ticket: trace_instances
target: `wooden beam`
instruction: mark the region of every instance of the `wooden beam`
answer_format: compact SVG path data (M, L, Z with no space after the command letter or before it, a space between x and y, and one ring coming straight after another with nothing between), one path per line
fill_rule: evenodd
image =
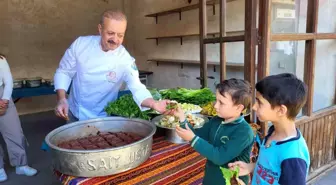
M256 26L257 12L257 0L245 0L245 36L244 41L245 39L244 46L244 79L250 82L253 92L254 92L255 86L255 68L256 54L257 36L256 32L257 32ZM253 113L254 114L250 114L250 122L255 122L255 114ZM250 107L251 109L255 98L255 94L253 93L252 94L252 101Z
M199 3L199 24L200 42L200 61L201 65L200 70L200 77L201 87L203 88L207 87L207 70L206 51L206 46L204 43L204 39L206 38L207 34L207 18L206 7L207 3L206 0L200 0Z
M311 40L315 39L315 37L314 33L301 33L297 34L272 34L271 37L271 41L294 41L307 40Z
M265 76L269 75L270 61L270 49L271 27L271 0L259 0L259 11L258 42L258 50L257 79L258 81L265 77ZM258 121L261 127L261 131L265 137L268 132L268 123L266 122L262 122Z
M272 34L271 36L271 40L274 41L293 41L308 40L312 40L316 39L317 40L332 39L336 39L336 33L299 33L297 34Z
M170 59L150 58L152 59L147 59L147 61L163 63L170 63L185 64L196 65L200 65L200 61L198 60L194 60L176 59ZM226 62L226 67L229 68L242 69L244 68L244 64L242 63ZM220 66L219 61L207 61L207 65L210 66Z
M317 40L332 39L336 39L336 33L317 33L316 34L315 33L316 37Z
M336 88L335 86L334 99L334 103L336 106ZM335 76L335 80L336 82L336 78Z
M245 37L245 34L241 35L229 36L225 36L221 38L222 37L210 38L205 38L204 41L205 44L213 44L217 43L230 42L239 42L244 41Z
M259 34L258 41L258 72L257 77L258 81L265 77L265 76L269 75L269 71L270 63L269 65L270 59L270 47L271 27L271 1L269 0L260 0L259 3L259 23L258 36Z
M169 35L157 36L147 37L146 39L150 40L151 39L163 39L176 38L187 37L198 36L201 34L197 33L192 33L188 34L183 34ZM244 30L239 30L237 31L227 31L226 34L228 36L242 35L244 34ZM208 32L207 35L207 37L211 36L215 36L220 34L220 32Z
M225 35L226 37L226 0L220 0L220 38L223 38ZM220 44L220 79L221 83L225 78L226 80L226 56L225 52L226 52L225 48L225 44L226 43L222 42Z
M312 116L313 110L314 80L315 70L314 71L315 66L316 50L316 40L314 39L312 40L307 40L305 44L305 53L304 74L304 82L307 84L308 88L308 97L307 102L304 107L303 109L303 113L308 116ZM308 0L307 11L307 18L306 29L306 33L316 33L317 31L318 18L319 0L310 0L309 2Z

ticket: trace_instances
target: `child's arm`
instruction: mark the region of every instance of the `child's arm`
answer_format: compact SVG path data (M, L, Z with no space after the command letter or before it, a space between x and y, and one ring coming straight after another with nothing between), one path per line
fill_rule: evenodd
M307 164L304 159L298 158L289 158L291 159L287 159L281 162L281 174L279 180L279 184L294 185L305 185L306 183L307 168Z
M247 129L238 128L234 136L232 136L224 140L222 145L218 147L216 147L212 145L205 140L197 136L192 140L192 147L202 155L217 165L222 165L227 163L236 157L239 156L241 152L253 142L253 133L248 133ZM243 136L248 136L249 137L245 137ZM221 136L224 137L226 136Z
M186 129L186 124L188 124L188 126L190 129L195 135L200 137L206 140L208 140L208 137L210 126L211 125L210 122L205 123L201 128L195 129L192 126L187 120L185 114L179 106L174 114L174 115L178 117L181 124L179 125L184 129Z

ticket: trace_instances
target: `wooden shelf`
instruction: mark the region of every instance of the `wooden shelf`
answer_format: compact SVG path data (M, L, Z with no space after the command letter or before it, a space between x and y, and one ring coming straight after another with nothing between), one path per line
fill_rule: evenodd
M182 69L184 65L184 64L191 65L200 65L200 61L196 60L190 60L172 59L149 59L146 61L156 62L158 67L159 63L171 63L180 64ZM226 65L229 68L244 68L244 64L242 63L237 63L227 62ZM220 66L219 61L218 62L212 61L207 61L207 65L210 66L214 66L214 71L216 71L216 66Z
M196 34L187 34L175 35L163 36L149 37L145 39L154 39L169 38L177 38L184 37L195 36L199 36L199 33L194 33ZM236 35L240 35L244 34L244 30L240 30L242 31L230 31L226 32L226 35L229 36ZM214 36L220 33L218 32L212 32L208 33L208 35L212 35Z
M199 8L199 4L191 4L193 5L189 5L177 8L164 11L154 13L146 15L144 16L149 17L154 17L156 18L156 22L157 24L157 20L158 16L162 16L177 13L179 13L180 17L180 21L181 19L181 13L187 11L194 10L192 9L197 9ZM209 0L208 2L207 0L207 5L212 6L213 6L213 14L215 14L215 5L218 4L219 4L219 0ZM237 0L227 0L227 2L235 1Z
M274 4L278 4L291 5L295 5L295 1L293 0L294 1L290 1L286 0L288 1L280 0L272 0L273 5Z
M158 39L163 39L176 38L180 38L181 44L182 46L183 42L183 37L199 36L199 33L194 33L196 34L187 34L175 35L163 36L149 37L145 39L151 40L149 39L155 39L156 41L157 46L158 44ZM242 30L240 31L232 31L226 32L226 36L233 36L244 35L244 31ZM206 35L210 36L211 35L215 37L217 35L219 35L219 32L211 32Z

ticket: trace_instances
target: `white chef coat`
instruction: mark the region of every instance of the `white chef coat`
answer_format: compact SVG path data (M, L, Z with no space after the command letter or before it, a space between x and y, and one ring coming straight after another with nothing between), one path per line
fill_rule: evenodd
M133 98L141 110L145 110L148 108L141 107L141 103L146 99L152 97L150 93L142 83L139 78L139 74L134 60L123 46L120 46L115 50L104 52L101 47L101 36L83 36L76 39L66 51L55 74L54 78L55 90L62 89L67 91L72 81L70 94L68 99L70 112L80 120L83 120L107 116L107 115L104 109L108 102L113 101L117 99L119 90L123 82L126 82L129 89L133 94Z

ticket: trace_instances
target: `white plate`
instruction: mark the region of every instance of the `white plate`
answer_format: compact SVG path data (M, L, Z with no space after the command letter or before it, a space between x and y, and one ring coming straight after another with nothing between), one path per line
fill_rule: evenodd
M198 114L203 110L201 109L197 109L199 110L187 111L186 114L190 113L188 114Z

